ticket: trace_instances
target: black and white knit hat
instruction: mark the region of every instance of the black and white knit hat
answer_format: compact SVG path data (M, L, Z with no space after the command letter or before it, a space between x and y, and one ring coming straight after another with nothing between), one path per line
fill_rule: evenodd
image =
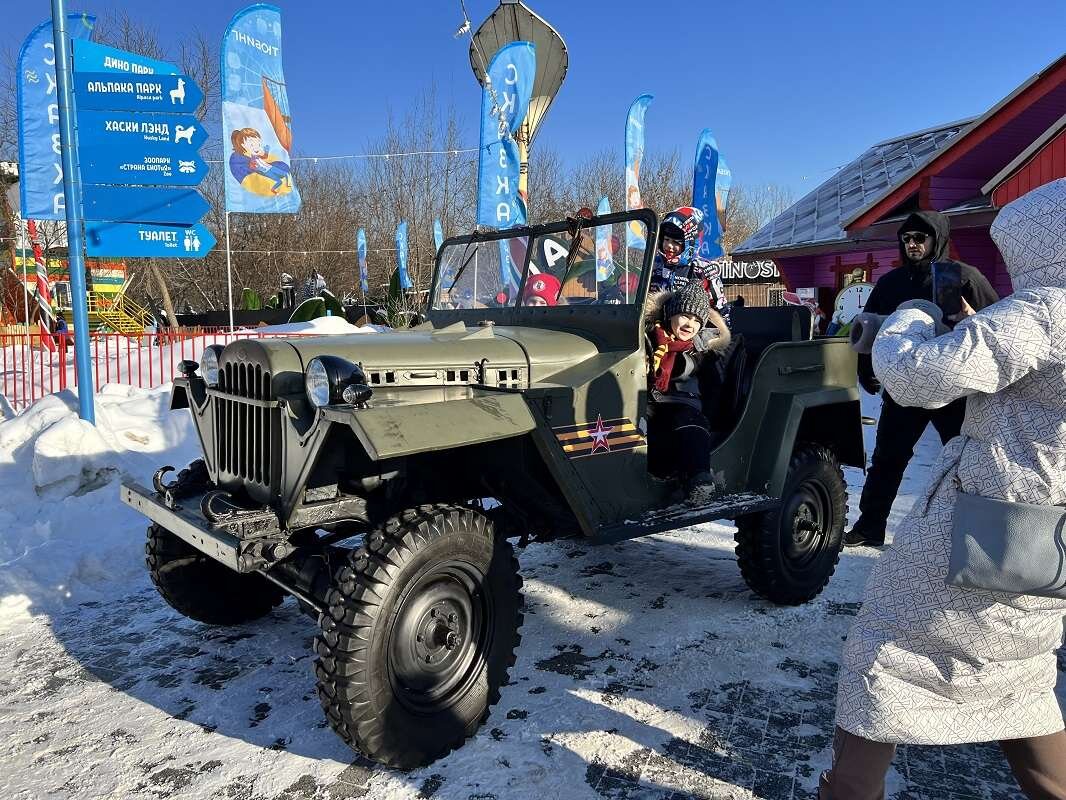
M706 292L702 286L697 283L693 282L678 290L666 302L664 309L666 321L677 315L682 314L691 315L699 320L702 326L706 326L710 315L710 301Z

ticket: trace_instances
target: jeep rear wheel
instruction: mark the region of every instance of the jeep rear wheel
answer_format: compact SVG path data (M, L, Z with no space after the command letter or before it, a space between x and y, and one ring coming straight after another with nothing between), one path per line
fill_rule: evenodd
M282 602L286 594L258 574L239 574L200 552L163 527L153 524L147 530L146 559L152 581L163 598L170 606L186 617L212 625L235 625L263 617Z
M776 510L737 519L736 552L743 577L753 591L774 603L792 605L805 603L817 596L827 584L835 569L843 542L843 532L847 511L847 491L842 471L832 451L821 445L801 444L796 447L791 460L780 507Z
M470 509L447 506L428 506L400 514L373 533L335 574L315 642L318 695L330 725L353 748L384 765L406 769L426 765L456 748L477 731L498 699L520 639L521 580L511 544L495 538L491 522Z

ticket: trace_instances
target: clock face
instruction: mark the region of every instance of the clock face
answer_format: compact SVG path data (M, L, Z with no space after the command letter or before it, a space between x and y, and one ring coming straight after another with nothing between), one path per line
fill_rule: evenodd
M873 284L862 282L852 284L840 292L836 299L834 307L834 317L842 324L850 323L856 315L862 312L873 289Z

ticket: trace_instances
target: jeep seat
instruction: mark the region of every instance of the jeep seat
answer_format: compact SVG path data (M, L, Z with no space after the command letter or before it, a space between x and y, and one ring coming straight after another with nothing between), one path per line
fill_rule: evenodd
M788 305L776 307L743 307L733 309L731 321L732 342L701 389L704 400L704 413L710 422L717 443L723 441L738 423L750 391L752 378L760 355L771 344L782 341L802 341L811 339L814 327L814 315L809 307Z

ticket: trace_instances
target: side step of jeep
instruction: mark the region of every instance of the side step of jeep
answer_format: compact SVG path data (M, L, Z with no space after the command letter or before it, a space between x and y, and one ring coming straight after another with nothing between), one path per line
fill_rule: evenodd
M755 493L738 493L723 496L711 504L699 507L677 504L649 511L639 518L604 527L587 541L597 544L606 544L722 519L733 519L750 514L773 510L781 504L780 499Z

